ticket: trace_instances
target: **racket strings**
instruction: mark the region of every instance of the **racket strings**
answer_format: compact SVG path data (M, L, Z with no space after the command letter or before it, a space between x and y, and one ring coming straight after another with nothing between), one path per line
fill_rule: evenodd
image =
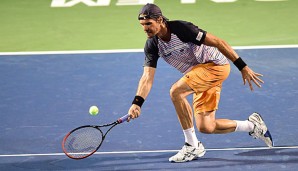
M78 129L70 134L65 140L64 145L64 150L67 155L73 158L83 158L90 155L95 152L101 143L102 141L102 133L100 130L93 127L87 127L79 129Z

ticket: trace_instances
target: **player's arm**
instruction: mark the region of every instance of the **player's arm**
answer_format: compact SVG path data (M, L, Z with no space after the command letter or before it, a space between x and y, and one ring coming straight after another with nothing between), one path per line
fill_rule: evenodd
M136 94L139 96L143 97L145 100L148 95L152 87L155 73L156 68L144 66L144 69L142 77L140 79L137 92Z
M136 95L128 112L129 115L130 113L130 118L135 119L133 118L137 118L140 115L141 111L141 107L144 101L147 97L152 87L155 73L156 68L145 66L144 65L144 69L142 77L141 77L139 82L137 91Z
M252 82L253 82L259 87L261 87L260 83L264 83L264 81L259 78L264 75L262 75L258 73L256 73L245 64L245 63L238 55L229 44L225 41L209 33L207 33L205 38L203 44L210 46L217 47L222 54L224 55L235 64L236 67L241 71L244 85L245 85L247 81L249 85L251 90L253 91L253 89Z

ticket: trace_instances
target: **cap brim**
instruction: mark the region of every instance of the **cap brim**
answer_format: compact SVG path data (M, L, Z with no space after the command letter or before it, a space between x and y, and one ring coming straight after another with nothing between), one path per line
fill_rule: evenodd
M138 19L139 20L141 20L152 19L156 17L148 16L140 16L139 14ZM162 15L161 15L164 20L168 21L169 19L166 17Z

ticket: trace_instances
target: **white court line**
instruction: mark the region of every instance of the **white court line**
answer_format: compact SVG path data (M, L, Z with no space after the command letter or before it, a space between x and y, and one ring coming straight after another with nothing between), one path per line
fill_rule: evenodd
M298 146L277 146L275 147L270 148L268 147L253 147L235 148L226 148L210 149L206 149L206 151L232 151L251 150L262 150L281 149L298 149ZM111 154L130 154L149 153L171 153L178 152L178 150L153 150L149 151L124 151L106 152L98 152L94 153L94 155ZM47 153L43 154L10 154L4 155L6 154L0 155L0 157L25 157L44 156L63 156L66 154L62 153Z
M41 51L23 52L0 52L0 56L7 55L42 55L61 54L92 54L111 53L126 53L143 52L143 49L117 49L115 50L82 50L64 51ZM249 49L267 49L286 48L298 48L298 45L265 45L263 46L234 46L232 47L236 50Z

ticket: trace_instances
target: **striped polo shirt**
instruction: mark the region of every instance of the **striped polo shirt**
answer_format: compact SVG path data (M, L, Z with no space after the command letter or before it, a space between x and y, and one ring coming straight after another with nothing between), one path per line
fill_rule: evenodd
M160 39L156 36L147 39L144 50L145 54L145 61L144 66L147 66L156 68L159 57L163 58L166 62L174 67L182 73L186 73L194 66L198 64L208 63L212 62L218 65L223 65L228 64L228 60L217 48L208 46L202 44L206 36L206 31L201 29L189 22L183 21L167 21L168 27L171 32L171 38L169 42L166 42Z

